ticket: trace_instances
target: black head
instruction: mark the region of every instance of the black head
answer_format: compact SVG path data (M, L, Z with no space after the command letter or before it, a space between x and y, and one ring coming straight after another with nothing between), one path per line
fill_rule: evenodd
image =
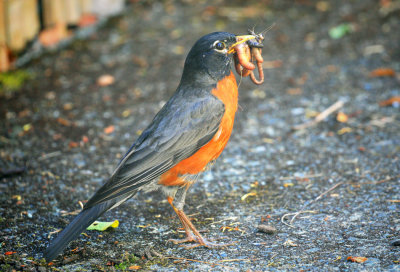
M181 81L181 85L189 84L212 85L217 83L221 79L230 74L232 59L232 54L227 53L234 43L236 43L236 35L226 32L215 32L206 35L199 39L193 46L187 56Z

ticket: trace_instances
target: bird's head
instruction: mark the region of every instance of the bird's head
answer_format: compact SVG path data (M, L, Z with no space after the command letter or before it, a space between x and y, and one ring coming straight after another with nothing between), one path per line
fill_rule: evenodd
M247 35L239 36L226 32L213 32L202 37L194 44L187 56L181 81L181 84L192 84L194 83L207 85L214 84L226 76L230 74L232 60L232 56L235 51L236 46L256 37L253 35Z

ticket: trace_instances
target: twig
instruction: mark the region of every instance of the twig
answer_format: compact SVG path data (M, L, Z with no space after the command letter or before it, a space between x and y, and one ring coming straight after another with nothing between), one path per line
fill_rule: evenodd
M0 167L0 178L7 177L15 175L18 175L23 173L27 170L26 169L25 167L14 167L16 168L6 169L1 169Z
M322 112L317 115L313 120L305 123L294 126L293 129L298 130L304 129L309 127L313 126L322 121L331 114L339 109L344 106L344 101L340 100L339 100L333 104Z
M240 261L247 262L251 262L251 260L249 259L223 259L225 260L221 260L217 262L242 262Z
M291 220L289 224L284 221L284 219L288 216L294 215L296 216L301 213L315 213L317 212L312 210L308 210L304 211L302 210L297 212L284 214L281 219L281 222L286 225L292 228L296 228L292 225L291 226L292 221Z
M300 212L304 210L305 207L314 203L320 199L325 195L333 190L342 184L344 183L342 182L340 182L336 184L326 191L321 194L316 198L303 207L300 211ZM298 213L294 215L290 222L291 225L294 220L299 214L300 213Z
M189 261L202 263L207 264L213 266L217 265L231 269L235 269L232 267L228 266L218 263L212 263L204 261L193 259L182 258L178 257L168 256L164 258L170 259L174 259L184 261Z
M49 237L50 239L52 235L57 233L61 231L63 229L57 229L57 230L50 232L49 233L47 238L49 239Z
M310 205L314 203L333 190L344 183L345 182L339 182L330 188L326 191L322 193L317 197L305 205L303 207L300 211L293 213L289 213L282 216L281 221L284 224L290 227L294 228L292 225L293 222L298 215L302 213L308 212L312 212L314 213L316 211L304 211L305 208ZM284 222L284 218L291 215L293 215L292 219L290 220L289 224L288 224Z
M56 157L62 154L61 151L57 151L53 152L45 154L38 158L38 161L42 161L50 158Z
M323 174L319 173L321 174L313 174L302 176L294 176L280 177L279 180L286 180L297 179L301 179L314 178L323 176Z

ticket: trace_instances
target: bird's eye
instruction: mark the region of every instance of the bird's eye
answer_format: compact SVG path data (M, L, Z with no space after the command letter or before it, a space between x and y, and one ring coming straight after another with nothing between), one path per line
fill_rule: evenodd
M221 51L225 49L226 48L226 44L224 42L216 41L214 44L214 48L219 51Z

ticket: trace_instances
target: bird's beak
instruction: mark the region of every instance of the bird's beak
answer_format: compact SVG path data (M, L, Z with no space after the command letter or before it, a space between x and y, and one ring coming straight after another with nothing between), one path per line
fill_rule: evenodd
M229 54L234 53L235 51L235 47L240 44L252 39L254 39L257 37L253 35L242 35L240 36L236 36L236 43L235 43L229 48L228 53Z

